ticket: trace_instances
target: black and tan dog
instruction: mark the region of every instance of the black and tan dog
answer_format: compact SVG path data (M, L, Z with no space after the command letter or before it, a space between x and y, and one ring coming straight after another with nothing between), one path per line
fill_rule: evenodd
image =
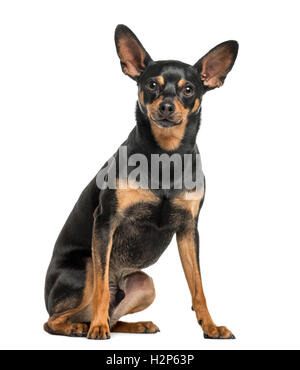
M175 188L175 171L171 172L171 188L164 189L160 180L157 188L143 188L128 184L119 176L114 189L108 188L100 190L95 177L82 193L58 238L47 274L45 292L46 305L50 318L43 328L51 334L71 336L83 336L93 339L110 339L110 332L155 333L160 329L151 322L130 323L119 321L122 316L144 310L154 301L155 293L152 279L140 270L156 262L176 234L181 260L192 298L192 305L206 338L235 338L225 326L216 326L208 311L202 285L199 264L199 239L197 227L199 213L204 197L204 176L200 179L203 185L200 190ZM222 85L237 56L238 46L237 41L227 41L215 47L193 66L177 61L153 61L134 34L125 26L121 25L116 28L115 41L123 72L137 82L139 98L136 109L136 125L123 146L127 147L128 157L136 153L141 153L150 159L151 154L178 154L183 158L186 153L193 156L192 173L197 170L196 156L199 152L195 141L200 124L201 101L204 93ZM115 153L117 167L120 161ZM153 175L149 167L149 179Z

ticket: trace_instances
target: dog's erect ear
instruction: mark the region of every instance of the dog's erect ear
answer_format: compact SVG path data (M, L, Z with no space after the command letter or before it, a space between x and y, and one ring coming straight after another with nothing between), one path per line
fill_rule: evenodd
M139 79L138 78L145 69L151 60L150 56L143 47L141 43L130 29L124 25L118 25L115 32L115 40L117 51L119 57L121 62L121 66L124 73L135 80Z
M201 79L208 90L218 87L222 86L225 79L228 73L232 68L237 56L238 50L238 43L232 40L221 43L211 50L194 65L200 74Z

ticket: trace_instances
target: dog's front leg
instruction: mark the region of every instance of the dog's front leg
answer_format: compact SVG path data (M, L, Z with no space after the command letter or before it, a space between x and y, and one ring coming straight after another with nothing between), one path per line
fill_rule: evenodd
M108 220L107 217L100 213L97 208L94 215L94 223L92 239L92 250L94 285L92 304L93 313L90 327L87 338L92 339L110 339L109 318L109 305L110 301L109 282L109 266L113 235L115 229L113 220Z
M192 305L197 317L198 322L201 326L204 332L204 338L227 339L231 339L235 337L233 335L225 326L217 327L213 321L208 310L202 284L199 262L199 237L197 228L191 225L191 228L188 228L181 232L177 233L177 239L181 261L192 297Z

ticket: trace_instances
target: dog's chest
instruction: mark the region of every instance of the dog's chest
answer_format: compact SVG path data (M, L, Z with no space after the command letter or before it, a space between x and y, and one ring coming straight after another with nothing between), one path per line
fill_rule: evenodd
M128 206L120 212L119 224L114 234L111 260L121 268L136 268L141 269L149 266L156 262L170 243L173 236L184 221L186 217L186 211L177 207L170 199L149 199L153 195L148 195L148 199L144 201L140 201Z

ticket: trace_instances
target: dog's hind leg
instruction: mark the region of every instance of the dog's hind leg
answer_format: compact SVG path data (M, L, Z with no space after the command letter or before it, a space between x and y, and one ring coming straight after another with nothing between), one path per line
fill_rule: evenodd
M44 330L49 334L66 336L75 337L86 337L89 327L88 323L68 323L68 320L71 314L72 316L72 311L70 310L61 315L54 315L49 318L48 322L44 324Z
M155 298L155 291L153 282L151 278L143 272L140 271L127 276L120 281L119 286L124 293L124 297L118 305L112 310L110 322L111 330L113 332L138 333L155 333L159 331L159 328L151 322L131 322L133 323L118 321L122 316L142 311L152 304Z
M92 299L93 289L93 277L92 264L88 262L87 266L85 286L84 287L81 302L78 303L78 299L66 298L58 303L54 309L54 313L52 315L44 325L44 330L49 333L54 335L58 335L78 337L86 337L88 332L89 327L88 322L90 321L91 315L89 311L90 303Z

